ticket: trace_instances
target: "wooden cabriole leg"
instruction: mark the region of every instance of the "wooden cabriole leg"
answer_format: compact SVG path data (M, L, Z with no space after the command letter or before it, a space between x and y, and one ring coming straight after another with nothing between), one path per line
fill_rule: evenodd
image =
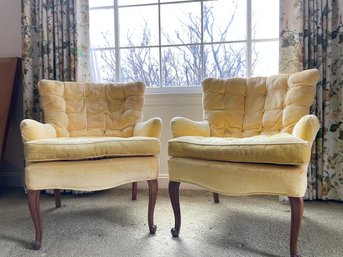
M214 203L219 203L219 194L214 192L213 191L213 195Z
M293 257L300 257L300 255L298 255L297 249L298 237L299 235L301 222L303 217L304 203L303 198L301 197L289 197L291 209L291 225L290 246L290 256Z
M157 196L158 184L157 179L153 180L148 180L149 191L149 195L148 214L148 222L150 233L151 234L155 234L157 227L158 226L154 225L154 212L156 201Z
M132 182L132 200L136 200L137 198L137 182Z
M61 193L60 189L55 189L54 192L55 202L55 206L56 208L60 208L61 206Z
M181 215L180 211L179 194L179 190L180 182L169 181L169 195L171 202L174 214L175 221L175 225L174 228L171 229L172 236L174 237L178 237L179 235L180 228L181 224Z
M42 222L40 210L40 190L28 190L28 202L29 208L34 225L35 229L35 240L31 243L33 250L37 250L41 248L42 236Z

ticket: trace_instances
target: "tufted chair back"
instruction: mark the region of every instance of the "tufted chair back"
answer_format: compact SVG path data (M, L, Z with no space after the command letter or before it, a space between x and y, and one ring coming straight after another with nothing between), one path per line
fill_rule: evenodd
M211 136L220 137L244 137L253 136L261 134L274 134L280 132L286 132L291 133L295 124L300 118L309 113L309 109L314 100L315 92L315 85L319 78L319 72L314 69L295 73L290 75L284 74L266 77L238 78L223 79L207 78L202 82L203 92L203 99L204 119L209 122Z
M101 136L124 137L132 137L134 125L143 118L143 112L145 84L141 82L115 84L111 83L91 83L63 82L51 80L40 80L39 87L40 99L44 115L44 122L49 123L55 127L57 133L57 137L92 137Z

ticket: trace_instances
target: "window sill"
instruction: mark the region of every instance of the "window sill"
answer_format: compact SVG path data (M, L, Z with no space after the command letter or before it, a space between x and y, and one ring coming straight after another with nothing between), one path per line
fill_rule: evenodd
M202 92L202 87L200 86L194 86L190 87L146 87L145 94L149 95L152 94L193 94L191 93L197 94L201 94Z

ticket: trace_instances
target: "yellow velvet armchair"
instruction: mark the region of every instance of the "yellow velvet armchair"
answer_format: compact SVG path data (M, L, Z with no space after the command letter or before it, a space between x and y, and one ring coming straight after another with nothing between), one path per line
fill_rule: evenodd
M60 190L67 189L87 191L92 191L108 189L127 183L132 183L132 200L136 199L138 181L147 181L149 186L148 221L150 233L154 234L156 230L153 220L158 185L157 180L159 169L160 137L162 122L158 117L142 122L145 85L140 82L111 84L103 83L88 83L64 82L49 80L40 80L39 85L40 100L44 116L44 124L30 119L23 120L20 125L23 143L26 164L25 171L25 185L28 192L29 209L34 223L35 231L35 239L32 243L33 249L40 249L42 240L42 221L40 211L40 190L53 189L55 193L55 203L57 208L61 206Z
M309 109L313 102L319 75L318 70L313 69L291 74L283 74L266 77L238 78L221 79L207 78L202 82L203 94L203 121L198 122L180 117L172 118L171 125L173 137L168 144L169 159L168 166L170 179L169 186L169 193L175 217L175 227L171 230L173 237L178 237L181 224L181 216L179 198L179 186L181 182L196 184L213 192L214 202L219 202L219 194L235 196L242 195L285 195L289 197L291 208L291 222L290 253L291 257L298 256L297 243L304 206L303 199L307 184L307 168L309 163L312 145L320 126L317 116L309 115Z

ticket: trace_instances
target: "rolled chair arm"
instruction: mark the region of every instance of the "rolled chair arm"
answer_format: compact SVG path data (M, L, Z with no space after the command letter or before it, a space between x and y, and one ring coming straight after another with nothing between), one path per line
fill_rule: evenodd
M56 138L57 136L55 128L52 125L48 124L44 124L31 119L25 119L21 121L20 126L21 133L22 137L22 140L25 142L33 140L42 139L52 138Z
M320 127L320 124L318 118L314 115L304 115L295 125L292 134L297 137L307 141L311 144L315 138Z
M135 128L134 126L133 136L142 136L159 138L161 137L162 121L160 118L156 117L155 117L145 121L136 123Z
M206 121L194 121L186 118L180 117L174 117L171 121L171 126L173 137L190 136L210 136L210 127L208 122Z

